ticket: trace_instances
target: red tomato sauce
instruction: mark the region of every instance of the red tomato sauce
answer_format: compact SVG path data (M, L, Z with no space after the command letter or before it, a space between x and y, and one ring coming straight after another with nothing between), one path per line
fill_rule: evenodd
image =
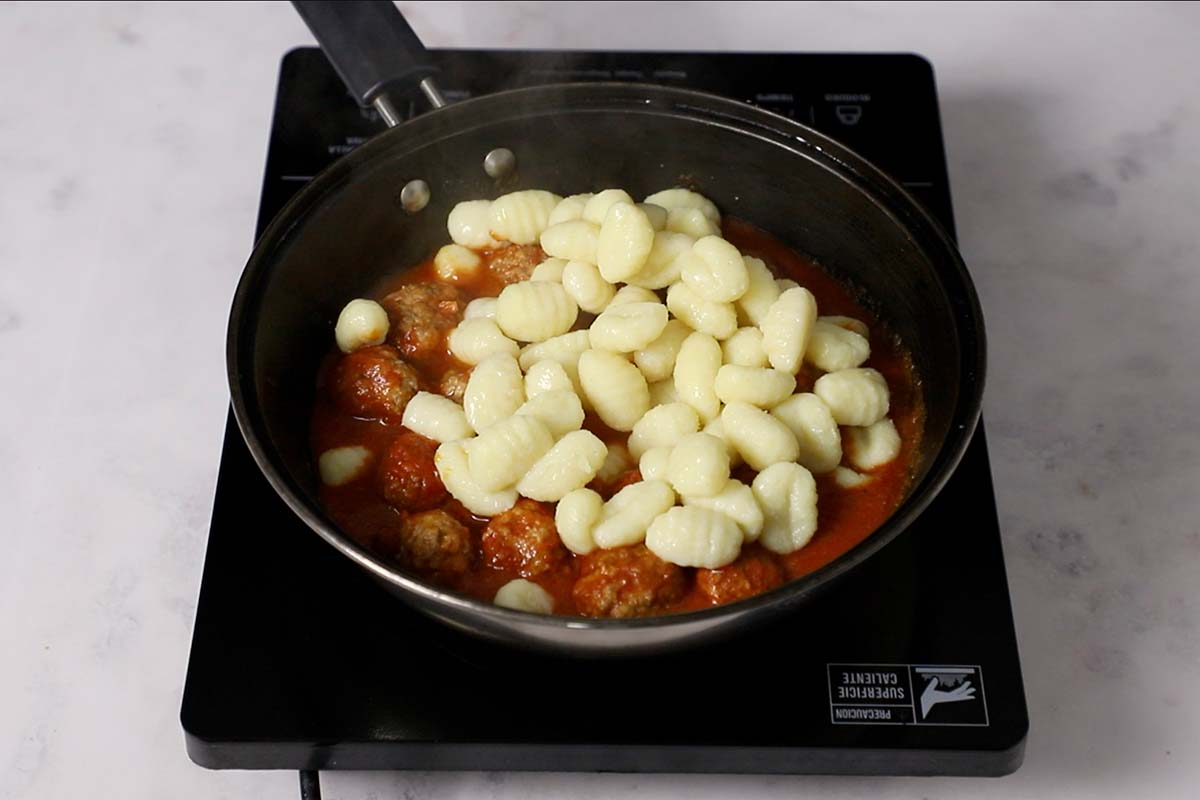
M899 458L870 472L870 481L852 490L838 486L831 475L817 475L819 526L813 538L804 548L785 556L773 554L756 544L746 545L731 570L750 558L778 563L788 581L803 576L837 559L875 531L901 503L910 485L924 422L920 385L910 358L897 338L857 299L854 293L813 262L764 232L739 220L725 219L722 234L744 254L763 259L777 276L794 280L815 294L820 315L845 315L865 322L870 330L871 356L864 365L876 369L886 378L890 392L890 414L902 441ZM365 547L422 578L489 603L502 585L522 575L517 572L488 566L481 554L480 539L488 519L474 516L451 497L438 506L468 528L473 551L470 569L454 575L415 570L400 561L398 544L407 512L384 501L376 468L391 443L405 429L396 423L356 418L339 407L331 395L329 376L341 353L333 347L318 375L318 391L311 424L311 444L314 457L330 448L354 445L366 447L374 457L365 475L343 486L321 486L321 499L328 513L345 533ZM554 597L556 614L577 614L572 588L580 573L581 558L568 552L554 567L530 578ZM468 372L470 368L456 359L443 344L435 353L406 359L419 373L421 389L437 393L446 372ZM463 305L478 297L496 297L506 284L488 267L505 253L505 249L483 253L484 266L475 277L454 283ZM649 612L655 614L704 608L716 603L698 587L694 569L687 568L684 595ZM438 281L431 259L383 281L371 296L380 299L404 285ZM593 414L588 414L583 425L607 443L624 442L628 435L608 428ZM613 484L589 483L606 498L622 486L640 477L633 468ZM820 372L806 364L797 376L797 392L810 391ZM742 466L733 475L749 485L755 473ZM581 312L577 328L589 326L593 316ZM543 504L552 516L553 505Z

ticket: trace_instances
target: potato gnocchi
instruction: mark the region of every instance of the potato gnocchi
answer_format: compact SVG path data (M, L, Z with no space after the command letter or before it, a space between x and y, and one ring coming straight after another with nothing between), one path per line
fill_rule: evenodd
M901 483L893 463L904 460L914 422L896 423L914 407L909 394L894 402L887 379L896 360L886 336L873 337L866 321L840 313L819 315L821 280L798 282L772 273L778 249L741 248L747 234L724 236L721 213L712 201L691 189L669 188L636 201L628 191L613 187L578 195L531 189L455 204L446 222L451 242L438 249L426 268L447 291L421 295L400 314L389 302L358 298L345 305L333 329L341 359L363 359L358 383L334 376L330 384L355 416L401 424L415 443L389 450L332 437L323 440L316 467L326 492L375 475L392 505L404 512L399 545L421 571L452 582L461 570L505 569L507 582L484 581L496 606L541 614L611 606L609 613L649 613L680 601L670 588L680 570L716 570L706 586L719 585L724 568L740 569L745 559L782 559L806 547L823 529L818 499L827 490L865 497ZM401 347L412 324L448 317L451 324L434 329L447 363L402 384L386 350ZM537 577L564 559L584 559L571 596L559 593L560 580ZM622 576L630 585L587 595L594 570ZM360 398L379 383L378 405L400 404L393 417L378 416ZM480 519L489 520L483 534L466 533ZM857 309L844 300L824 310ZM483 556L467 551L479 541Z

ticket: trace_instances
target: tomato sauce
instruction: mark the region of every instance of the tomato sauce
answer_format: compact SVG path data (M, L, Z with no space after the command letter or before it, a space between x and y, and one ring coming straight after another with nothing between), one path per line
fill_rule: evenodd
M756 543L744 546L736 567L744 559L770 559L780 565L787 580L795 579L828 564L857 545L879 527L899 505L910 486L924 422L920 385L910 358L895 335L861 303L856 294L813 262L757 228L737 220L725 219L722 234L744 254L763 259L777 276L794 280L815 294L820 315L845 315L865 322L870 330L871 356L864 365L876 369L886 378L890 392L890 414L902 441L899 458L870 472L867 484L850 490L837 485L832 475L816 475L819 524L814 537L804 548L783 557L770 553ZM321 501L343 531L366 548L412 572L411 567L396 560L406 512L385 502L376 470L390 444L405 430L399 424L356 418L340 408L332 396L329 375L341 354L333 347L318 375L318 392L311 423L311 445L314 456L334 447L361 445L373 454L374 463L364 476L341 487L321 486ZM451 497L438 506L469 528L474 557L467 572L453 575L415 571L421 577L489 603L502 585L522 575L489 566L481 556L480 538L488 520L474 516ZM572 589L580 571L580 558L569 553L552 568L531 578L554 597L556 614L577 614ZM405 359L419 372L421 389L437 393L446 373L470 371L443 346L431 354ZM456 283L464 307L472 298L497 296L506 284L489 267L505 250L484 252L484 269L470 279ZM383 281L372 294L377 300L405 285L438 281L431 259ZM694 610L715 604L698 586L692 569L686 569L688 589L680 599L656 609L654 613ZM609 429L591 413L583 425L607 443L624 442L628 435ZM589 485L606 497L638 476L634 468L609 485L598 480ZM797 376L797 392L810 391L820 372L806 364ZM755 473L742 466L733 475L749 485ZM581 312L576 328L587 327L594 317Z

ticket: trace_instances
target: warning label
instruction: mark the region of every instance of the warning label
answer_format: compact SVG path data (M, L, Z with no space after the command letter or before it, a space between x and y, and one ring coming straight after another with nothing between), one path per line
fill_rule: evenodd
M834 724L890 724L987 726L988 721L982 674L980 666L948 665L908 665L828 664L828 673L831 720Z

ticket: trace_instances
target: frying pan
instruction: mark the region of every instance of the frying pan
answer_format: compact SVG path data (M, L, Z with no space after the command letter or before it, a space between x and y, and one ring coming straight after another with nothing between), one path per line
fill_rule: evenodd
M363 105L375 105L392 127L334 163L300 191L268 226L249 259L233 300L227 343L228 374L235 417L255 460L277 493L310 528L406 603L460 631L511 645L585 656L638 654L708 641L788 612L860 564L906 528L937 494L959 461L979 417L984 371L984 332L978 300L965 266L947 234L905 191L866 160L813 129L741 102L697 92L640 84L600 83L554 85L508 91L455 103L397 125L396 99L419 84L437 102L427 55L391 2L345 3L296 3L351 91ZM926 406L926 424L909 494L887 522L848 553L807 576L745 601L689 613L621 620L539 615L503 609L424 582L366 550L340 531L321 506L308 434L318 365L330 346L335 319L346 300L366 294L383 276L421 262L448 239L444 220L456 202L538 187L564 195L621 186L637 197L683 182L713 199L722 210L754 223L817 261L877 304L873 309L910 348ZM484 154L502 145L516 154L516 170L496 180L483 169ZM416 213L405 186L420 178L431 189L427 205Z

